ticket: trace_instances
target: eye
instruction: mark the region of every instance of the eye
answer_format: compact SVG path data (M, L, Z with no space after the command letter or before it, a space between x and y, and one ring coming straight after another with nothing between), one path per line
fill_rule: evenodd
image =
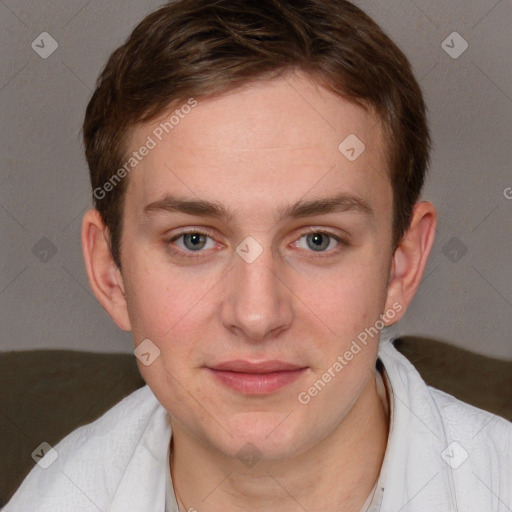
M175 245L180 250L170 249L176 253L184 253L183 256L190 256L187 253L200 253L204 249L211 249L215 247L216 243L208 233L197 231L191 231L187 232L183 232L164 241L170 246ZM193 256L197 256L194 254L190 255Z
M206 249L215 249L218 245L210 233L197 230L180 233L169 238L164 239L164 242L170 252L176 257L189 258L198 258L206 255L204 254ZM316 229L303 234L292 245L308 252L325 253L332 254L337 253L340 248L349 244L335 234Z
M301 236L294 245L299 246L297 247L315 252L331 252L332 249L344 244L344 242L337 236L331 233L320 231L311 231ZM305 245L300 243L304 240Z

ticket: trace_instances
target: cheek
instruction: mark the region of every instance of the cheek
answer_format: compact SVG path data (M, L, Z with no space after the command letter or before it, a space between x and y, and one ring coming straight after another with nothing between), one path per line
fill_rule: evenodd
M356 335L364 328L374 324L385 305L387 276L385 263L377 262L372 258L359 254L345 265L333 271L322 280L322 285L311 286L311 282L305 281L302 295L307 297L307 304L332 331L344 339Z
M140 264L136 267L132 266L128 281L129 294L127 298L129 312L135 339L141 336L158 339L162 339L171 336L174 331L181 330L182 326L189 324L194 318L196 306L200 303L212 286L209 279L199 279L184 271L179 270L172 272L167 267L153 267L149 265Z
M144 379L156 393L162 390L162 400L178 401L184 389L194 393L194 381L196 369L202 366L206 359L205 352L210 345L207 337L212 335L210 318L216 309L216 305L212 288L219 279L214 276L191 276L189 272L178 270L173 272L167 267L158 268L147 265L141 265L137 268L132 264L129 282L129 295L128 306L135 346L148 338L158 349L161 353L152 365L146 366L139 362L139 369ZM184 394L181 399L187 399Z
M141 266L140 271L131 273L131 292L128 303L135 347L144 340L149 338L159 351L159 355L148 367L137 360L140 373L157 398L168 410L185 409L194 409L190 406L190 393L196 396L194 368L200 366L203 358L199 341L205 339L199 332L200 323L198 316L201 312L201 298L205 296L204 286L184 277L185 275L171 274Z

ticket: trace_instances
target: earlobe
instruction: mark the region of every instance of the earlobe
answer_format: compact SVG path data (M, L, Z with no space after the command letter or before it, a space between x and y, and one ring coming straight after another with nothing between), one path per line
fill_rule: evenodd
M98 211L92 208L84 215L81 234L82 248L86 269L90 285L97 299L119 327L130 332L131 328L125 295L125 288L121 273L111 256L106 229Z
M420 284L427 261L429 255L434 242L437 217L436 210L431 203L424 201L416 204L413 213L411 223L400 244L394 252L386 302L386 311L397 303L402 306L400 314L394 318L393 322L389 321L388 326L396 322L404 315Z

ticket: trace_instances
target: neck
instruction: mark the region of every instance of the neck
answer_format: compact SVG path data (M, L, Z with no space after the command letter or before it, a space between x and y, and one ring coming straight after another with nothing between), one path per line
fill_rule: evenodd
M228 510L235 512L251 510L255 512L268 511L293 512L303 510L310 512L332 510L343 512L359 512L377 480L385 453L388 434L388 419L377 392L375 377L372 376L352 408L338 427L326 438L298 456L277 461L260 461L251 468L240 469L240 461L227 458L208 450L172 419L172 455L170 467L175 493L181 502L180 511L197 510L201 512L218 512Z

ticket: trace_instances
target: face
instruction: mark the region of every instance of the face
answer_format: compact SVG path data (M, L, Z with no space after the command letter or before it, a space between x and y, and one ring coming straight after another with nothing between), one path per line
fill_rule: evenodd
M215 99L201 100L167 133L160 126L172 113L132 130L130 150L138 150L151 137L156 144L130 173L125 204L122 249L122 279L135 346L148 338L161 352L148 367L138 362L142 375L175 424L210 448L232 456L250 441L269 459L299 454L328 436L341 424L361 394L373 370L378 348L378 336L371 337L341 370L335 364L350 348L358 335L376 324L385 311L391 262L392 191L384 160L385 148L379 123L372 114L314 84L304 76L296 75L256 84ZM360 147L353 137L339 149L340 144L353 133L366 147L354 161ZM307 392L320 379L326 384L316 392ZM324 375L331 367L330 380Z

